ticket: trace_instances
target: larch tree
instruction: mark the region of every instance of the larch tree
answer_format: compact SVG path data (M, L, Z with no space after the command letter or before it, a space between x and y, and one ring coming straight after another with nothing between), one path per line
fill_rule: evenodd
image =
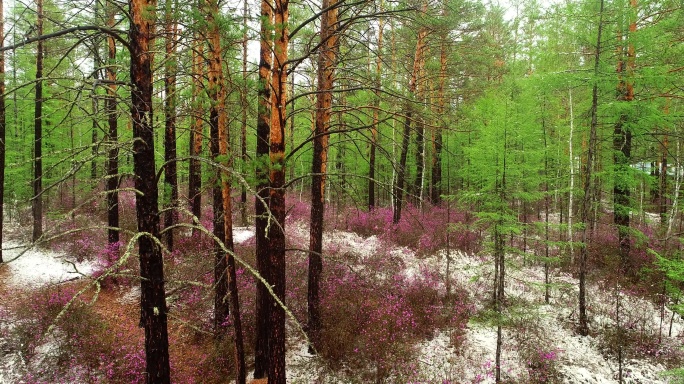
M321 346L320 281L322 270L322 242L325 201L325 189L328 155L329 129L331 118L334 79L338 53L338 17L337 0L323 0L321 6L322 10L319 51L318 55L315 129L313 133L313 154L312 163L310 239L309 249L308 284L307 292L308 314L307 331L311 344L309 349L313 352Z
M248 44L249 40L248 31L248 19L249 13L247 0L243 0L243 21L242 26L243 30L242 41L242 83L240 96L241 114L240 147L241 170L245 173L248 158L247 149L247 128L249 104L248 98L249 90L247 65L248 61ZM247 185L243 183L241 187L240 202L240 209L242 225L248 225L247 212Z
M146 378L148 383L170 384L170 371L166 300L164 282L163 256L159 241L159 223L158 189L155 162L152 98L152 68L151 43L155 20L156 0L130 0L129 5L130 24L129 35L130 44L131 112L133 135L133 155L136 195L136 212L138 231L138 243L140 264L141 304L141 322L145 331Z
M583 224L581 237L583 245L580 250L579 264L578 268L579 290L579 296L578 300L579 310L579 318L578 333L585 336L589 333L587 312L586 293L586 283L588 252L588 224L590 220L592 200L592 184L594 164L596 157L595 151L598 140L598 77L600 70L600 58L603 41L602 39L604 10L604 1L600 0L599 7L596 44L594 52L594 59L592 96L592 100L590 112L590 129L588 149L583 175L583 195L580 210L580 220Z
M378 27L376 53L376 61L374 86L373 95L374 93L373 108L373 119L371 129L369 157L368 190L368 210L371 211L376 207L376 166L376 161L379 133L379 122L382 81L382 61L384 18L380 16L377 21ZM383 12L383 0L380 0L380 12Z
M42 192L43 168L42 161L43 121L43 58L44 50L43 39L37 41L36 56L36 80L35 91L34 114L34 160L32 208L33 222L33 229L32 238L34 242L39 240L43 234L43 199ZM37 0L36 4L37 8L37 15L35 28L38 36L43 35L43 0Z
M631 248L629 231L630 223L630 173L632 150L633 122L627 112L622 110L614 127L613 138L614 183L613 188L614 210L614 223L617 227L620 256L622 264L621 268L625 268ZM633 83L635 60L635 48L632 41L633 35L636 31L636 0L630 0L629 25L629 30L626 37L621 25L618 26L618 55L617 73L618 77L617 96L618 102L629 103L634 100L634 88ZM626 57L622 44L627 39L627 48ZM622 108L630 108L626 106Z
M6 114L5 91L5 53L3 49L0 52L0 263L3 263L3 255L2 251L4 222L4 210L5 178L6 146ZM4 47L4 2L0 2L0 47Z

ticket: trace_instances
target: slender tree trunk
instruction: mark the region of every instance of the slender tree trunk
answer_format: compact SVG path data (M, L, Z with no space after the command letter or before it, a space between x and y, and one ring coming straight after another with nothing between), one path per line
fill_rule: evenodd
M6 115L5 92L5 55L4 51L0 51L0 263L3 263L3 255L2 251L4 222L4 196L6 149ZM4 17L0 17L0 47L4 47ZM4 15L4 2L0 2L0 15Z
M267 233L270 212L268 208L270 191L269 187L268 170L271 121L271 83L273 17L271 0L261 0L260 52L258 94L258 113L256 125L256 167L255 171L257 195L255 201L255 215L256 265L258 273L267 281L271 282L270 271L269 248ZM256 310L255 368L254 379L265 378L269 369L269 315L273 301L265 285L257 280L256 287Z
M241 119L241 132L240 137L241 159L241 171L245 174L248 157L247 154L247 114L249 105L248 100L248 93L249 89L247 81L248 81L247 64L248 57L247 53L248 39L247 30L248 32L248 4L247 0L243 0L243 16L242 57L242 74L241 105L242 110ZM242 225L248 225L247 210L247 186L243 184L241 187L240 208Z
M176 206L178 202L178 195L176 135L176 74L177 70L176 59L176 50L178 27L173 14L177 7L173 0L166 0L165 9L165 29L164 36L166 60L164 66L164 82L165 102L164 106L165 124L164 155L164 178L165 184L164 193L166 204L164 218L164 237L168 250L173 252L173 232L171 228L177 221L177 215Z
M156 5L154 0L131 0L129 12L131 19L129 35L131 55L130 72L132 84L131 91L131 111L134 142L133 151L135 186L138 193L136 197L136 211L139 233L144 234L138 239L139 246L141 281L141 322L145 330L146 369L148 383L170 383L170 372L168 346L167 315L165 295L162 252L158 244L159 231L158 189L156 176L152 106L152 78L150 44L152 36L155 15L153 11Z
M236 277L236 269L234 257L231 187L231 176L232 164L229 147L230 143L226 105L226 84L223 74L221 39L219 25L215 18L220 12L217 0L208 0L208 12L206 16L208 24L208 37L210 46L209 75L209 95L211 100L210 121L212 146L212 155L220 155L220 160L217 156L213 156L214 161L219 162L222 168L216 171L221 184L215 182L214 193L214 199L215 209L221 206L214 215L222 215L222 220L215 219L215 225L223 225L223 233L218 233L217 237L222 240L227 251L220 250L216 252L215 276L215 328L216 334L219 338L223 336L224 328L223 324L229 314L234 330L235 357L236 371L236 384L244 384L246 380L245 358Z
M109 147L107 162L107 178L106 185L108 216L108 243L111 245L119 242L119 223L118 190L119 186L118 163L118 138L117 109L116 65L116 47L114 38L111 36L107 36L108 56L108 63L106 71L108 83L106 105L108 124L108 129L107 140ZM108 10L108 19L107 24L109 28L114 28L115 24L115 17L116 7L110 6Z
M212 160L218 164L221 160L221 150L224 144L221 142L225 133L220 131L224 130L227 123L227 114L225 110L225 104L226 92L223 81L222 54L220 40L219 28L215 19L219 13L217 0L206 0L204 11L204 16L207 22L207 37L209 45L208 70L208 93L210 104L209 122L210 130L210 151ZM226 253L218 242L215 247L214 282L215 299L214 304L214 331L217 338L222 337L229 313L227 267ZM214 234L219 241L224 242L228 239L232 239L232 234L226 233L226 219L231 213L226 211L223 199L223 180L224 174L217 166L213 172L215 179L212 184Z
M34 242L39 240L43 233L42 219L43 215L42 180L42 130L43 116L42 112L43 100L43 53L44 55L43 41L39 40L37 44L36 53L36 76L34 118L34 168L33 191L32 205L33 223L33 231L32 238ZM37 0L37 11L36 32L38 36L43 35L43 0Z
M274 220L269 229L269 235L270 283L277 298L284 303L286 281L285 270L285 174L286 169L285 158L285 139L286 113L288 44L289 40L287 24L289 19L288 0L276 0L274 11L274 62L271 81L272 85L272 113L270 133L270 149L269 153L270 165L269 179L270 183L270 210ZM269 363L268 378L269 384L282 384L286 383L285 366L285 310L279 305L273 305L269 315L270 328L269 333Z
M393 223L396 224L400 221L401 217L406 174L406 165L409 143L410 139L411 123L413 119L413 110L412 101L408 100L406 105L405 114L405 119L403 131L400 157L400 161L398 167L394 187ZM418 33L416 45L416 50L408 89L409 93L408 98L416 96L417 84L427 35L427 28L422 26ZM422 6L422 12L427 11L427 4L425 1Z
M579 323L578 334L585 336L589 333L587 314L586 297L586 281L588 250L588 223L590 219L592 196L592 171L594 166L595 150L598 139L597 135L598 121L598 80L602 39L604 8L604 1L600 0L600 5L596 49L594 55L594 77L593 81L590 131L590 135L584 174L583 186L584 192L582 200L581 213L581 220L584 225L582 231L582 239L583 245L581 248L579 264Z
M663 139L662 146L662 152L660 165L659 188L659 211L661 223L664 225L667 221L667 180L668 158L668 135L666 134ZM666 109L666 114L668 113L668 109Z
M91 163L90 177L92 181L96 180L97 176L98 137L97 132L100 128L99 123L99 101L96 92L96 85L93 90L92 107L91 154L92 158ZM98 84L100 77L100 70L102 63L99 50L101 41L100 38L96 38L93 43L92 53L93 64L94 68L93 73L93 78L94 84ZM100 2L95 0L93 12L96 16L99 12ZM69 127L73 130L73 126ZM74 182L75 180L75 172L74 174ZM71 192L75 194L75 190Z
M375 81L374 98L373 123L371 129L371 136L369 160L368 196L368 206L369 212L373 210L376 204L376 155L378 142L379 120L380 98L380 93L382 86L382 60L383 38L384 18L380 17L378 21L377 50ZM380 0L380 12L383 12L383 0Z
M614 223L617 227L620 255L623 264L628 267L625 263L628 261L631 246L629 233L630 221L630 189L628 172L631 166L632 131L629 126L629 118L626 114L622 114L615 125L613 138L614 162L614 186L613 190L614 204ZM618 101L631 102L634 98L634 91L632 81L633 76L635 55L633 43L629 42L627 50L627 62L622 58L622 47L618 48L618 60L617 73L619 78L618 91ZM636 20L630 17L629 33L626 40L631 40L633 34L636 30ZM631 7L636 8L636 0L630 0Z
M203 85L204 67L203 50L203 43L198 40L194 46L192 54L193 63L192 68L193 78L192 101L193 116L192 125L190 133L190 152L189 168L188 197L190 201L192 214L199 220L201 217L201 202L202 198L201 187L202 180L201 173L201 163L198 158L202 153L203 131L204 122L202 117L204 113L201 96Z
M505 270L504 243L504 236L500 229L500 224L496 224L494 231L495 253L495 262L497 266L495 280L495 309L498 317L497 320L497 336L495 362L495 377L496 383L501 383L501 358L503 346L502 321L502 317L504 297Z
M574 250L573 227L572 229L573 221L573 214L574 192L575 182L574 163L575 163L573 151L574 118L572 90L570 87L569 92L569 100L570 128L568 143L569 163L569 169L570 177L569 186L568 209L567 219L568 231L568 238L571 263L574 263Z
M307 326L309 338L311 342L310 351L315 352L321 345L321 323L319 289L322 270L322 244L324 209L325 187L328 155L329 129L332 105L332 94L338 49L337 16L338 11L335 7L337 0L323 0L321 9L330 9L322 15L320 39L323 43L320 49L318 61L318 82L315 125L313 145L311 197L311 212L309 258L308 283L308 321Z
M435 137L433 158L432 162L430 198L431 202L435 205L441 203L442 187L442 156L444 121L446 110L446 95L445 97L447 74L447 36L443 34L440 38L440 63L439 80L437 100L437 110L440 121L440 125L436 128ZM442 12L446 15L446 9Z

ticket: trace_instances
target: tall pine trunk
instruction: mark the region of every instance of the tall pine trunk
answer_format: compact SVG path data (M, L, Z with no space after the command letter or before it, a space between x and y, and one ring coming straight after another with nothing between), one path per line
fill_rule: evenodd
M6 115L5 92L5 55L4 51L0 51L0 263L3 263L2 245L3 243L4 216L4 192L6 149L5 141L6 139ZM0 17L0 47L4 47L4 17ZM0 15L4 15L4 2L0 2Z
M112 245L119 242L119 223L118 190L119 186L118 163L118 143L117 102L116 69L115 65L116 61L116 47L114 38L111 36L107 36L108 58L108 62L106 73L108 85L107 90L107 97L105 106L107 114L108 124L107 140L109 147L107 162L107 176L106 187L108 218L108 243ZM116 8L110 5L107 10L108 14L107 26L114 29Z
M613 194L614 202L614 223L617 227L620 255L622 268L626 268L631 246L629 233L630 221L630 191L629 172L631 164L632 131L628 114L621 113L614 128L613 138L614 182ZM630 16L629 32L627 36L628 44L626 62L623 56L623 48L619 46L617 72L619 80L617 91L618 102L630 102L634 101L633 75L635 60L635 51L634 44L630 41L636 30L636 19ZM631 7L636 11L636 0L630 0ZM618 40L619 45L623 39L622 33Z
M201 204L202 198L201 187L202 183L201 170L201 164L199 157L202 151L203 133L204 122L202 117L204 113L202 106L201 94L203 89L204 63L203 56L204 52L203 47L203 43L199 41L195 43L192 53L192 78L192 124L190 133L189 148L190 157L189 166L188 196L191 207L191 212L198 220L201 219ZM193 229L193 234L197 232Z
M288 44L289 40L287 24L289 17L288 6L289 0L275 0L274 15L274 60L271 83L272 94L269 161L270 165L269 177L270 185L270 195L269 202L273 222L269 228L269 239L270 283L277 298L284 303L286 282L285 267L285 175L286 168L285 159L285 138L286 116ZM269 361L268 378L269 384L282 384L286 383L285 366L285 309L279 305L272 305L269 317Z
M152 58L150 48L154 23L154 11L156 4L154 0L131 0L129 7L131 22L129 31L131 60L130 64L131 92L131 113L134 142L133 153L136 195L136 211L138 231L141 235L138 240L141 278L141 322L145 331L146 373L148 383L170 383L170 371L168 345L167 314L165 295L162 252L158 244L159 228L158 189L156 174L152 106Z
M166 0L165 9L165 23L164 40L166 56L164 66L164 82L165 102L164 106L165 124L164 149L164 185L165 208L164 221L164 237L168 250L173 252L173 232L171 228L177 221L176 205L178 201L178 187L176 153L176 85L176 55L177 33L178 26L174 19L173 11L177 11L173 0Z
M425 47L425 42L428 32L426 27L421 27L418 33L416 45L416 49L408 89L409 93L405 108L405 118L403 130L401 148L399 166L398 164L394 186L393 223L397 224L401 219L403 199L406 175L406 165L410 138L411 126L414 111L411 99L416 96L418 78L421 68L422 60ZM427 4L425 1L422 6L422 12L427 11ZM417 150L422 152L422 147Z
M256 247L255 254L257 271L265 281L271 282L268 239L266 233L269 221L269 189L268 170L271 121L271 88L270 84L272 64L272 33L273 23L272 4L271 0L261 0L260 53L258 91L258 113L256 125L256 167L255 171L257 195L255 201L255 233ZM268 372L269 346L269 315L273 302L268 289L260 280L256 282L256 326L254 379L265 378Z
M322 243L326 173L327 169L329 136L328 132L331 118L332 100L332 94L338 47L337 20L338 9L336 8L337 0L323 0L321 9L329 9L321 16L321 29L320 38L322 42L319 53L317 73L318 81L315 127L313 141L310 238L309 253L308 288L307 296L308 302L308 334L311 344L309 350L313 352L321 347L321 326L319 289L322 270Z
M246 166L248 158L247 153L247 114L249 106L248 97L249 88L248 83L247 60L248 62L248 4L247 0L243 0L243 16L242 57L242 70L241 105L241 119L240 146L241 170L243 174L246 174ZM242 225L248 225L247 210L247 185L241 184L240 207Z
M223 81L222 56L219 31L216 19L218 11L218 5L216 0L206 0L205 4L204 13L207 23L207 37L209 46L208 65L208 93L210 105L209 116L210 138L210 153L213 163L221 163L221 142L227 119L225 108L225 98L226 92ZM230 237L232 241L232 234L227 234L225 219L230 212L226 214L224 208L222 185L223 181L223 173L219 167L215 166L213 171L214 179L212 183L213 223L213 232L217 242L214 246L214 331L216 337L221 337L224 332L224 325L228 320L229 310L226 254L221 243Z
M380 17L378 21L377 49L376 66L373 107L373 123L371 129L371 136L369 160L368 195L368 210L372 211L376 204L376 155L378 142L380 98L380 93L382 85L382 60L383 38L384 18ZM380 13L383 9L383 1L380 0Z
M596 154L595 151L598 140L597 132L598 126L598 80L602 39L604 8L604 1L600 0L599 18L596 48L594 54L594 73L592 96L590 134L586 161L583 178L583 195L581 207L581 221L584 225L582 231L582 241L584 245L581 248L579 262L579 321L578 334L585 336L589 334L588 324L586 298L586 282L588 251L588 224L590 220L592 201L592 184L594 163Z
M224 328L223 323L229 315L234 329L235 360L236 368L236 384L244 384L246 380L245 363L240 312L236 280L236 271L234 255L232 224L231 175L232 165L229 149L230 138L228 128L228 118L226 108L226 85L223 74L221 39L219 25L216 19L219 12L218 0L208 0L207 8L208 36L210 48L209 69L209 94L211 103L210 118L211 142L212 156L214 161L219 163L220 167L216 172L218 179L214 186L214 202L215 216L221 216L221 220L215 219L215 225L223 225L222 231L215 231L216 236L223 241L224 249L217 249L216 253L215 274L215 331L218 338L223 337Z
M42 111L43 103L43 56L44 52L43 45L43 40L39 40L37 44L36 53L36 81L35 92L34 115L34 167L33 190L32 204L33 226L32 241L37 241L41 238L43 231L42 219L43 215L42 176L42 131L43 115ZM39 37L43 34L43 0L37 0L37 9L36 32Z

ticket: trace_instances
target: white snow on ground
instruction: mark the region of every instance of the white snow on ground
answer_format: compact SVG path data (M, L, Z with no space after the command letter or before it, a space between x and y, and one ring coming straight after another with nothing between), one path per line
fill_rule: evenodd
M617 361L603 356L599 350L597 337L583 337L575 335L577 280L568 274L553 273L550 305L544 304L541 284L544 278L542 266L513 267L518 261L512 257L512 266L507 267L506 294L509 300L525 303L542 335L543 343L550 344L557 354L554 365L566 384L617 384ZM416 379L421 383L457 382L462 383L494 383L494 360L496 345L496 332L493 326L472 322L466 328L462 346L458 350L452 345L449 330L439 332L430 340L419 344L419 368ZM29 249L17 259L7 264L9 278L3 284L26 288L69 280L91 271L92 265L88 263L70 264L60 254ZM478 303L478 310L490 295L493 267L489 258L452 252L449 270L453 282L467 290L473 302ZM317 358L309 354L305 344L297 336L288 343L288 383L343 383L334 372L326 372ZM357 256L359 264L387 245L374 236L364 238L354 233L335 231L324 234L324 249ZM656 384L669 382L660 375L665 369L657 360L629 359L625 362L626 384ZM416 276L422 268L437 270L444 276L446 272L447 258L444 252L421 259L408 249L395 247L388 254L403 260L406 276ZM524 382L528 370L518 350L512 328L504 332L504 348L502 360L503 376ZM593 328L612 326L611 311L614 306L614 296L592 284L588 293ZM624 313L641 315L633 321L640 321L656 334L660 325L660 310L645 299L622 294ZM24 364L15 349L0 335L0 383L16 383L18 372ZM677 315L672 325L673 333L671 339L667 336L671 311L664 309L663 338L676 342L684 337L684 323ZM236 243L242 243L254 236L254 228L235 228L234 237ZM309 235L305 225L288 225L288 232L304 238ZM5 251L6 260L14 259L21 249ZM137 298L138 292L131 290L122 300ZM8 325L0 323L0 330ZM6 244L7 249L17 244Z
M235 227L233 230L233 237L234 243L239 244L243 243L255 236L255 231L254 227Z
M5 273L8 277L1 283L13 290L22 290L36 288L50 284L65 282L91 273L95 265L91 262L70 262L65 255L39 249L22 247L18 244L13 242L4 243L3 259L7 262L1 266L8 269ZM26 367L26 363L21 357L13 341L5 338L11 331L12 324L10 315L5 312L0 318L0 383L15 383L19 381L22 372ZM0 311L7 311L4 307L0 306ZM48 348L49 343L41 347Z
M550 279L552 284L550 305L544 303L544 271L541 265L519 265L522 261L514 257L508 257L505 295L511 302L522 303L530 321L539 335L539 344L556 352L554 367L565 384L617 384L618 368L617 360L603 355L599 350L599 336L580 337L575 333L578 281L570 275L553 271ZM416 377L420 383L458 382L463 383L494 383L494 365L496 345L496 331L493 326L472 322L466 328L463 344L457 351L452 345L448 331L439 332L434 338L419 345L419 371ZM452 252L449 267L452 281L466 289L479 310L490 296L493 266L489 257ZM354 233L336 231L324 234L324 248L356 256L359 263L386 245L373 236L365 239ZM298 383L319 382L321 367L307 352L301 342L288 350L288 379ZM666 368L654 359L632 359L628 357L624 363L625 384L648 384L669 383L662 375ZM610 314L615 305L615 292L601 290L597 285L589 285L588 296L592 329L599 332L601 327L615 327ZM625 319L633 317L656 336L660 325L660 311L652 302L622 293L621 297ZM505 329L502 359L502 376L524 382L527 375L527 366L519 352L520 346L513 333L517 329ZM400 258L404 262L406 276L416 276L423 267L438 271L445 277L447 261L445 252L419 259L412 250L397 247L390 250L389 254ZM681 344L684 322L675 315L672 337L668 341ZM667 332L672 311L664 309L663 339L667 339ZM328 374L322 382L341 383Z
M3 283L20 288L26 288L37 287L52 283L59 283L90 274L94 267L94 263L90 262L78 262L74 263L70 261L63 255L58 253L32 248L23 248L18 244L9 242L4 244L4 248L3 257L6 262L6 266L9 270L9 280Z

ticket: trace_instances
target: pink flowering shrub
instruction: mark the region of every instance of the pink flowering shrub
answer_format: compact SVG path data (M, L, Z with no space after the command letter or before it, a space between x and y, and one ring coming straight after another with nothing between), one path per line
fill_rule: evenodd
M17 325L13 331L17 337L22 355L27 362L29 368L24 379L26 383L91 382L99 375L102 362L98 356L110 354L109 343L102 343L101 336L107 334L106 326L99 319L96 313L80 298L74 298L76 289L68 285L42 289L17 307L16 316L18 320Z
M426 270L415 276L405 276L400 265L393 263L388 255L379 254L363 261L363 265L356 268L341 264L325 262L321 299L324 343L319 353L335 368L373 372L380 378L390 375L408 375L415 360L415 342L430 336L439 328L464 329L472 308L465 302L452 306L454 313L450 312L450 305L444 305L439 276ZM454 299L463 300L467 295L455 295Z
M469 253L475 253L480 249L481 241L480 233L474 228L474 218L465 212L452 208L449 212L445 206L427 206L421 209L410 204L404 207L401 220L396 225L392 221L392 209L388 207L377 208L370 212L359 210L352 211L346 220L347 229L355 232L363 236L379 235L379 237L395 244L413 249L422 255L433 253L447 246L447 234L450 247Z

